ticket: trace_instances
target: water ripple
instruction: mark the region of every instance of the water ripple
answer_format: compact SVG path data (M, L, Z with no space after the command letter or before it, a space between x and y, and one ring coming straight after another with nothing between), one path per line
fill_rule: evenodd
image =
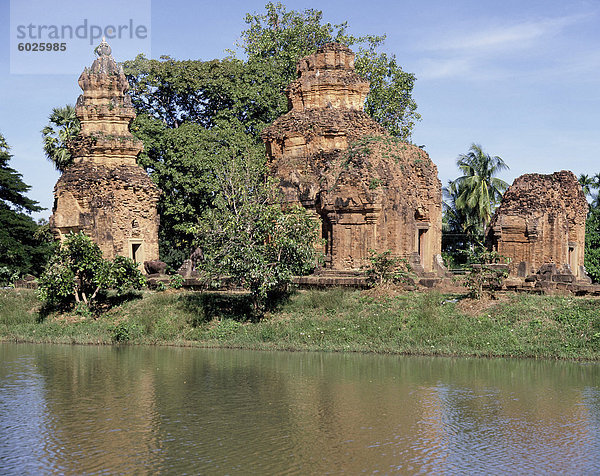
M183 474L301 474L412 473L477 474L534 473L591 474L600 472L600 393L597 366L562 363L500 362L440 359L416 359L369 356L258 353L183 349L93 348L0 345L0 466L2 474L43 473L88 474L172 473Z

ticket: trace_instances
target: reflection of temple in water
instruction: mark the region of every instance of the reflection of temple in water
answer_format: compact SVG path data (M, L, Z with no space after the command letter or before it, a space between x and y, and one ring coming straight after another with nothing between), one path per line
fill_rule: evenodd
M176 472L227 472L243 471L278 473L287 471L344 472L470 472L484 467L501 473L510 460L514 470L569 473L587 453L600 431L600 401L586 398L585 387L594 381L595 372L571 363L414 358L408 359L384 356L263 353L177 349L97 348L66 348L61 355L42 347L37 351L36 366L46 389L46 417L53 442L46 448L48 461L60 472L87 472L83 464L101 464L104 470L125 472L169 470Z

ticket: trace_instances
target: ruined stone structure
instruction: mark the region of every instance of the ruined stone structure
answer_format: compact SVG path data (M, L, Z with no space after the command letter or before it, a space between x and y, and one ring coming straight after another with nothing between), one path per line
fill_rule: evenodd
M585 225L588 206L585 196L574 174L569 171L561 171L549 175L535 174L526 174L518 177L504 195L501 204L495 213L488 229L487 238L488 247L511 259L510 272L513 276L525 277L536 274L541 275L563 275L566 279L569 275L578 280L587 280L583 266L584 261Z
M326 268L341 271L357 270L367 263L370 248L380 253L389 250L395 255L411 259L415 271L431 272L440 270L442 203L441 184L437 176L437 168L422 149L389 136L384 129L364 112L363 107L370 84L354 72L354 53L347 46L331 43L322 47L314 54L300 60L297 67L298 77L286 90L290 111L278 119L263 132L271 173L280 180L280 185L287 203L300 204L312 211L320 223L325 244Z
M55 200L50 225L54 232L62 239L66 233L83 231L99 245L105 258L110 259L117 255L128 256L140 264L145 261L158 259L158 235L159 219L156 207L160 192L142 168L136 164L136 158L143 148L142 143L133 137L129 130L129 123L136 116L130 98L125 92L130 88L122 69L111 56L111 49L104 40L95 50L98 57L89 68L85 68L79 79L79 84L83 91L77 102L76 113L81 122L81 132L71 149L75 162L60 177L54 189Z

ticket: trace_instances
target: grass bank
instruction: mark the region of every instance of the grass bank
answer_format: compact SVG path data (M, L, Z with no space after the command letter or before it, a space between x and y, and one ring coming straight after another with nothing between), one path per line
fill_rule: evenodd
M40 315L40 307L34 292L26 290L0 290L0 341L99 344L122 342L137 344L181 345L258 349L344 351L434 355L477 356L500 356L600 360L600 300L590 298L509 294L496 301L475 301L433 292L375 296L371 293L353 290L299 291L276 310L257 322L248 321L249 303L244 295L203 294L187 292L142 293L135 299L115 306L96 319L69 314Z

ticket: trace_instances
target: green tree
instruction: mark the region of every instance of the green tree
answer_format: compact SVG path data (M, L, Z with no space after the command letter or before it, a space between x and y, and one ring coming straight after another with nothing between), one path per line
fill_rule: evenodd
M196 229L199 247L202 251L201 268L211 280L225 277L250 291L257 314L261 314L274 296L286 291L293 276L305 274L313 270L316 265L317 224L301 206L283 208L281 204L278 189L272 180L264 180L264 162L254 155L233 155L231 160L222 163L217 170L220 186L214 207L206 211Z
M578 181L586 197L591 196L593 189L597 188L595 178L583 173L579 175Z
M500 203L504 191L508 188L508 184L495 176L498 172L509 168L499 156L491 156L483 151L481 145L473 143L467 154L461 154L457 160L457 164L463 175L455 180L452 185L458 193L454 203L455 208L478 226L478 234L482 236L484 231L490 220L495 207Z
M595 283L600 282L600 192L593 193L593 190L600 190L600 173L596 173L593 177L586 174L580 174L578 180L586 197L591 201L586 222L585 247L585 257L584 262L586 271Z
M265 150L258 133L277 116L278 101L271 88L267 70L261 71L256 64L250 65L238 59L206 61L176 61L165 56L160 60L150 60L139 55L135 60L126 62L124 68L131 85L132 100L139 115L131 126L132 133L144 141L144 150L137 160L163 192L158 205L161 221L159 242L161 258L175 269L193 250L194 235L190 231L202 213L212 206L218 187L214 170L216 165L229 159L229 155L251 149L265 160Z
M296 65L299 59L315 52L317 48L329 42L336 41L358 49L355 64L357 73L371 82L371 90L366 100L365 111L369 114L392 134L405 140L409 139L415 123L420 119L420 115L416 112L417 106L412 96L415 76L402 70L397 63L395 56L377 52L377 48L383 44L385 36L368 35L360 37L356 37L347 33L347 22L337 25L323 22L323 11L311 9L300 11L289 11L282 3L266 3L264 14L247 14L245 22L249 27L240 34L242 40L238 45L247 56L249 64L259 63L263 69L270 71L269 80L279 101L277 116L287 111L287 104L283 92L289 83L296 78Z
M75 108L69 104L64 107L53 109L49 117L49 123L42 131L44 146L44 151L49 161L52 162L56 169L62 172L73 163L73 159L69 150L70 145L80 131L80 122L75 113Z
M51 246L44 234L37 234L39 227L31 217L30 213L44 210L36 202L25 195L31 188L22 181L22 175L8 165L11 159L10 149L4 137L0 134L0 275L1 285L5 285L14 278L27 273L37 274L43 266L47 258Z
M586 272L592 279L596 283L600 282L600 208L596 207L591 207L586 222L585 249L585 256L584 261Z
M159 232L160 258L176 269L184 259L189 257L194 248L195 234L191 231L204 211L214 206L213 202L220 186L216 169L231 160L232 155L251 153L264 163L264 147L257 144L253 137L245 132L245 127L233 118L226 126L206 128L196 123L185 122L176 128L168 128L160 121L145 114L136 121L134 133L144 138L145 148L138 161L149 173L153 180L163 192L158 205L158 210L161 217L161 226Z
M135 263L129 258L118 256L112 261L105 260L100 249L97 244L81 232L77 234L71 233L51 257L39 281L38 291L40 298L48 307L68 307L75 303L86 309L95 303L101 291L115 288L119 294L131 289L139 289L145 285L145 278L137 268Z
M443 187L442 191L444 196L443 209L442 236L442 249L450 261L447 266L453 267L466 264L468 262L470 254L474 247L482 241L481 229L480 225L475 216L468 213L468 210L458 207L456 203L459 197L463 192L466 184L454 181L450 181L447 187Z

